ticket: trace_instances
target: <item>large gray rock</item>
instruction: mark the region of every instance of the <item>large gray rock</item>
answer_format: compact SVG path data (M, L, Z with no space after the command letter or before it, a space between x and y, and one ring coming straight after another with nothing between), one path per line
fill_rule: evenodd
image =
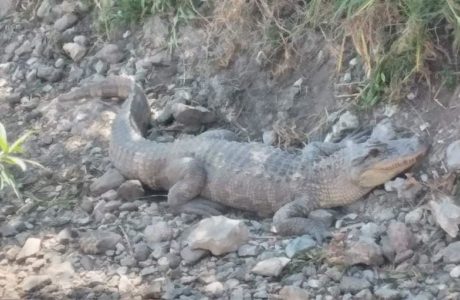
M90 254L102 254L109 250L116 250L116 244L121 240L121 236L116 233L108 231L90 231L83 234L80 239L80 248L83 253Z
M37 68L37 75L36 73L37 78L43 79L43 80L51 82L56 82L60 80L62 78L63 74L62 70L54 68L54 67L40 64Z
M190 245L193 249L203 249L211 251L215 255L220 255L235 251L249 240L249 231L245 224L241 221L227 218L223 216L216 216L214 217L208 218L201 220L197 226L190 234L188 238Z
M444 262L447 263L460 263L460 241L457 241L450 244L446 247L441 250L436 256L440 256L443 257Z
M145 191L140 181L136 180L127 180L127 181L120 185L120 186L117 191L118 194L123 200L128 201L133 201L145 195Z
M70 13L64 15L60 18L54 23L54 29L56 29L58 31L64 31L72 26L78 22L78 17L74 14Z
M117 45L113 44L106 44L102 49L97 52L95 56L100 59L110 64L114 64L120 62L123 58L124 56L122 52Z
M11 12L14 8L14 2L16 1L10 0L3 0L1 1L0 2L0 19L2 18Z
M111 170L107 171L104 175L97 179L92 183L90 187L90 191L95 195L100 195L108 191L113 189L117 189L125 180L125 178L115 169L109 169Z

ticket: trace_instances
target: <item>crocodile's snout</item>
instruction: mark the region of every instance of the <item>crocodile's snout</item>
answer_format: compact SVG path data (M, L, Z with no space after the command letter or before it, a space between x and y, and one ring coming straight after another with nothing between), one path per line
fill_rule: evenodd
M382 184L408 169L418 162L427 152L429 147L427 142L423 138L417 137L386 141L383 145L379 145L374 148L370 145L369 154L376 150L377 154L373 156L368 156L362 161L361 170L358 181L360 186L365 187L374 187Z

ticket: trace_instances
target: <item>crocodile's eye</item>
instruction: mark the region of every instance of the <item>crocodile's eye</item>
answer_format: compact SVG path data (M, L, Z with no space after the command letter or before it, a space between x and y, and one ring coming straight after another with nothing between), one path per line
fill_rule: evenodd
M368 158L374 158L378 157L381 153L381 150L377 148L372 148L374 149L371 149L367 155Z

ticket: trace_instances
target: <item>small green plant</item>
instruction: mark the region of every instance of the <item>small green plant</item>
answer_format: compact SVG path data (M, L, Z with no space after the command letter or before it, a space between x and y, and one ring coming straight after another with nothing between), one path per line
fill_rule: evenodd
M22 158L16 155L23 153L23 144L26 140L33 132L28 132L21 136L16 141L11 144L8 141L6 132L5 128L1 122L0 124L0 190L2 190L7 186L11 187L15 193L18 198L22 198L17 188L17 185L11 170L12 167L16 167L20 168L23 172L27 170L27 164L38 166L42 166L38 163L27 159Z
M97 24L100 31L103 31L107 38L110 38L112 31L120 26L123 26L141 23L147 16L154 15L166 15L171 17L172 26L170 35L170 39L172 44L176 45L177 26L186 22L195 16L195 10L193 6L197 4L197 0L93 0L97 10Z
M136 24L142 21L147 16L151 14L151 8L155 1L153 0L94 0L94 4L96 8L96 22L98 30L104 32L107 38L111 38L112 31L122 25L127 25Z

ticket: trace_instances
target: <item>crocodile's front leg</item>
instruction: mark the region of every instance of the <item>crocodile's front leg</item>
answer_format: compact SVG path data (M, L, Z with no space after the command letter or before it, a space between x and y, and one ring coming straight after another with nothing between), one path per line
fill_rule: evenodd
M273 220L273 224L278 234L286 236L287 235L297 235L308 234L313 235L319 243L322 239L322 238L328 235L326 225L320 221L307 218L308 214L313 210L318 208L318 204L307 197L308 198L299 198L282 206L274 215Z

